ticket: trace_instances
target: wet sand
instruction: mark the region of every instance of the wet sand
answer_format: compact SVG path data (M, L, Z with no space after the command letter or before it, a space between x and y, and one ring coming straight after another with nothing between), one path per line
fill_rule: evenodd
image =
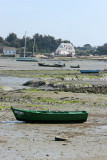
M65 62L65 67L61 68L55 67L57 68L51 67L44 67L38 66L38 62L28 62L20 61L16 61L15 58L1 58L0 56L0 70L55 70L53 69L58 70L66 70L64 69L75 70L72 68L70 68L70 65L80 65L81 70L86 69L95 69L95 70L97 69L102 70L107 69L107 63L106 61L90 60L77 60L79 59L75 60L67 61L63 61L64 64ZM58 61L53 60L55 59L42 60L44 59L40 60L40 62L43 62L47 64L51 64L58 63Z
M41 124L19 123L15 123L16 120L12 112L7 109L0 110L0 160L57 160L106 160L107 158L107 107L104 107L104 104L107 104L106 99L107 95L88 94L72 93L59 93L61 94L56 96L68 97L81 98L84 100L88 98L90 102L85 105L81 110L88 110L89 114L87 122L78 124ZM17 104L14 102L1 102L1 105L12 105L15 107L21 108L22 104L21 103ZM55 141L55 136L59 136L63 136L68 138L68 141ZM70 110L74 109L73 104L66 107L66 110ZM6 65L8 69L12 69L9 61ZM20 69L20 65L16 66L15 64L16 70ZM2 94L6 95L6 93L2 91ZM1 70L6 68L2 66ZM33 62L30 69L32 70ZM23 61L23 65L27 67ZM6 91L9 93L11 92Z
M106 160L107 158L107 154L106 150L107 146L107 124L105 112L100 109L96 111L98 112L90 112L89 115L87 122L78 124L41 124L19 123L15 123L15 120L12 113L10 112L4 117L5 123L0 123L0 159L5 160L9 159L20 160L32 160L39 159L37 160L43 159L68 160L72 159L75 160L79 159L80 160ZM55 141L55 136L59 136L58 135L62 137L63 136L68 138L68 141ZM9 123L8 122L9 120L13 121Z

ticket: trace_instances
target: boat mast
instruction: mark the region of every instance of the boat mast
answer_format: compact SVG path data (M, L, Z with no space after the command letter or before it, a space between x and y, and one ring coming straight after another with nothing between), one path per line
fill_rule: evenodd
M35 37L34 39L33 50L33 55L34 57L34 53L35 41Z
M25 58L26 46L26 31L25 34L25 39L24 50L24 58Z

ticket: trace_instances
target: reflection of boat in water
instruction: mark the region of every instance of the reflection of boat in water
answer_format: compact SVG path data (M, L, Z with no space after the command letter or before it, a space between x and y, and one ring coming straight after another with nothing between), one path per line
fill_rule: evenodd
M80 73L99 73L99 70L80 70Z
M27 61L34 62L38 62L38 59L37 59L33 57L19 57L15 59L17 60L15 61Z
M39 66L50 67L65 67L65 64L48 64L42 63L38 63Z
M80 65L76 65L78 66L69 66L72 68L80 68Z
M46 123L50 122L55 123L70 123L74 122L77 123L81 123L87 121L88 116L88 112L86 111L34 111L30 110L16 109L12 107L11 108L17 120L29 122L41 122Z

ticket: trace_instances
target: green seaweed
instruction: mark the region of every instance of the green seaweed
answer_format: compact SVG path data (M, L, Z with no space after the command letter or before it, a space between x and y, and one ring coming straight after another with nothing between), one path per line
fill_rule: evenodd
M0 104L0 110L10 108L12 106L1 106Z
M46 98L38 97L38 98L34 100L37 102L43 102L53 104L66 104L79 103L81 101L77 100L73 100L63 101L59 101L55 99L50 98Z

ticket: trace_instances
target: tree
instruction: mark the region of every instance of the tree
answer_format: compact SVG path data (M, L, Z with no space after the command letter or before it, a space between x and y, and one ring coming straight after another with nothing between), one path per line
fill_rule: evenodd
M92 46L90 44L86 44L85 43L84 48L90 50L88 49L92 49Z
M96 51L98 51L96 52L100 54L98 55L107 55L107 44L102 45L104 46L99 46Z
M107 43L106 44L105 42L104 47L107 47Z
M9 42L15 42L17 39L17 35L15 33L11 33L7 36L6 40Z
M64 42L65 43L71 42L67 40L63 41L61 40L63 39L56 39L52 36L48 35L42 35L38 33L37 33L32 37L34 38L27 37L26 38L26 50L27 52L31 52L33 51L33 47L34 45L35 52L42 53L48 53L55 52L55 51L60 44L60 43ZM2 37L0 37L0 45L3 46L3 45L11 47L16 47L19 51L22 50L25 45L25 37L24 37L20 39L16 37L18 36L14 33L10 33L5 39L4 41ZM34 44L34 40L35 38L35 46Z
M4 40L2 39L4 38L0 37L0 43L2 44Z

